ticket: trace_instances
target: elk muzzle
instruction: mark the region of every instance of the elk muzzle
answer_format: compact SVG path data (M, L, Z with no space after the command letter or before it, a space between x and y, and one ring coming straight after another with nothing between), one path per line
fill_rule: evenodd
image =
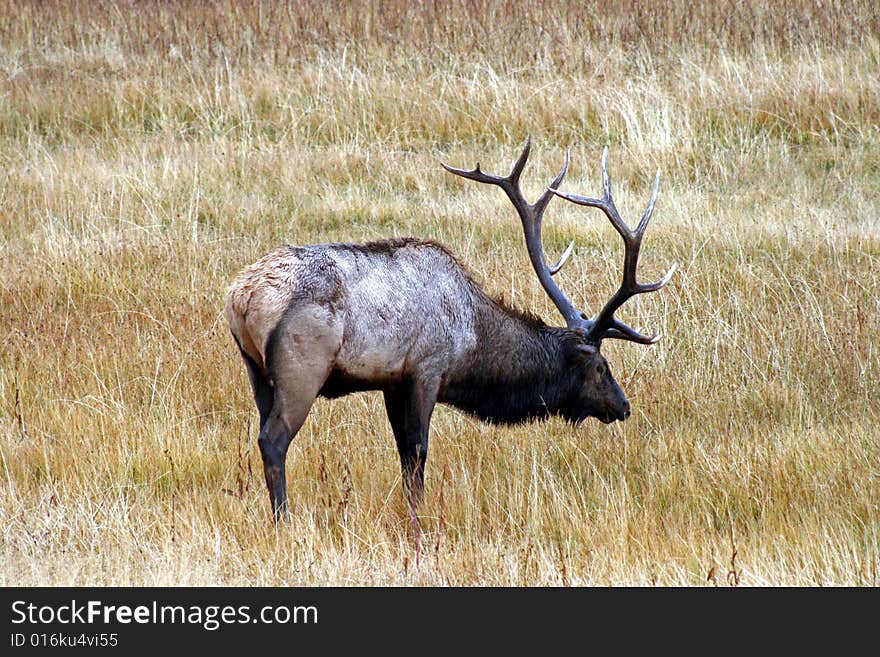
M615 381L608 397L605 402L604 406L603 413L597 414L598 419L604 423L609 424L615 421L624 421L631 416L631 408L628 400L619 385Z

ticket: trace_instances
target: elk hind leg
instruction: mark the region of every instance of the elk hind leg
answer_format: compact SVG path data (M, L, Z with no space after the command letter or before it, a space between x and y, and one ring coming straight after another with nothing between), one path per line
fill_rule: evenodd
M261 430L265 424L272 409L274 398L274 393L271 381L267 377L264 370L242 347L237 338L235 339L246 367L253 393L254 400L258 410L259 416L259 426Z
M295 331L281 327L274 333L267 350L267 370L274 385L274 393L272 407L261 429L258 441L264 466L264 472L275 521L289 513L286 482L286 457L289 445L301 428L318 394L328 377L338 346L334 331L325 326L322 330L299 328Z

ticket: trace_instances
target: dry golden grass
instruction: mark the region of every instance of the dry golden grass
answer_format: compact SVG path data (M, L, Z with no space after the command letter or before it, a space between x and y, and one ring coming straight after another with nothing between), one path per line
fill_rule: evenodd
M345 4L0 3L0 275L0 585L618 584L877 585L880 549L880 45L877 3L785 1L772 3L588 3L365 3L358 11ZM528 132L535 140L525 188L535 195L561 165L563 147L573 145L568 191L598 192L600 148L609 142L616 195L626 218L641 212L655 168L663 170L662 192L641 260L645 279L677 261L681 269L665 292L629 303L622 315L637 326L661 328L666 338L654 348L615 343L604 348L635 408L626 424L569 426L559 420L500 429L439 406L433 422L422 558L417 568L400 490L397 455L378 393L317 402L287 461L293 521L273 529L255 440L256 420L245 373L221 315L224 288L238 270L281 242L354 241L412 233L447 243L491 290L555 323L558 319L530 270L516 221L501 192L452 179L437 162L507 168ZM620 241L599 215L557 201L548 209L545 244L552 257L574 236L578 247L560 282L576 302L594 310L617 285Z

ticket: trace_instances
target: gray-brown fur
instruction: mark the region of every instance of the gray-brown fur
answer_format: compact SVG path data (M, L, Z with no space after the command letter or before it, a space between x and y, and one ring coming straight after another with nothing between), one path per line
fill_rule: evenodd
M285 246L265 256L240 274L228 291L226 313L233 334L245 357L261 416L261 442L273 505L278 512L284 506L283 458L291 437L299 430L316 396L336 397L363 390L383 390L407 477L416 477L413 495L419 496L427 442L427 422L435 402L448 403L490 422L512 423L559 414L576 423L591 415L606 421L625 418L629 408L617 384L610 379L611 404L593 398L589 384L590 371L607 365L596 349L586 344L580 332L547 326L537 318L515 310L488 296L450 252L437 243L411 238L360 244L330 244L301 247Z
M556 191L568 168L568 162L535 204L527 203L518 184L530 150L529 140L507 177L445 166L450 172L475 181L500 186L514 205L522 223L529 256L537 277L567 322L566 328L552 327L487 295L450 251L437 243L414 238L391 239L364 244L329 244L279 248L244 270L227 291L226 316L247 367L260 417L259 443L272 506L276 516L286 508L285 458L290 441L298 433L317 395L331 398L366 390L382 390L389 421L398 447L403 476L415 528L414 508L422 493L430 419L437 402L449 404L490 422L513 423L559 415L574 423L593 416L604 422L627 419L631 407L599 351L602 339L615 338L651 344L660 337L643 335L615 318L613 313L631 296L661 288L671 276L647 285L635 282L640 243L657 196L658 177L649 206L635 232L622 221L612 200L606 150L603 156L603 196L600 200ZM571 252L570 248L555 267L547 267L541 243L541 217L554 194L604 211L626 244L622 286L592 321L574 307L551 278Z

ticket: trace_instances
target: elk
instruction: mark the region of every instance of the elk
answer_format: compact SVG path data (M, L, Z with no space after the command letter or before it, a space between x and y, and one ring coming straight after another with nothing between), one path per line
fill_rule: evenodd
M669 280L675 267L656 283L638 284L635 274L641 243L659 191L658 172L649 204L634 232L623 222L611 196L607 146L602 155L603 197L597 199L557 191L570 165L568 151L561 171L533 205L524 198L519 182L531 150L529 138L509 175L503 177L482 172L478 163L472 171L441 165L449 172L473 181L500 186L512 203L521 221L528 255L540 283L566 321L566 327L552 326L487 294L453 253L437 242L415 238L396 238L362 244L340 243L279 247L242 271L227 291L225 312L248 373L259 415L259 443L272 510L276 521L288 511L285 464L289 443L301 428L317 396L335 398L359 391L381 391L400 459L404 492L416 530L415 511L422 496L431 416L436 403L448 404L490 423L514 424L555 415L577 424L592 416L605 423L628 419L631 406L600 351L603 339L612 338L654 344L660 335L643 335L613 315L633 295L660 290ZM573 305L552 279L571 254L573 241L555 266L546 265L541 238L542 217L554 194L584 206L600 208L623 239L625 251L621 286L592 320Z

